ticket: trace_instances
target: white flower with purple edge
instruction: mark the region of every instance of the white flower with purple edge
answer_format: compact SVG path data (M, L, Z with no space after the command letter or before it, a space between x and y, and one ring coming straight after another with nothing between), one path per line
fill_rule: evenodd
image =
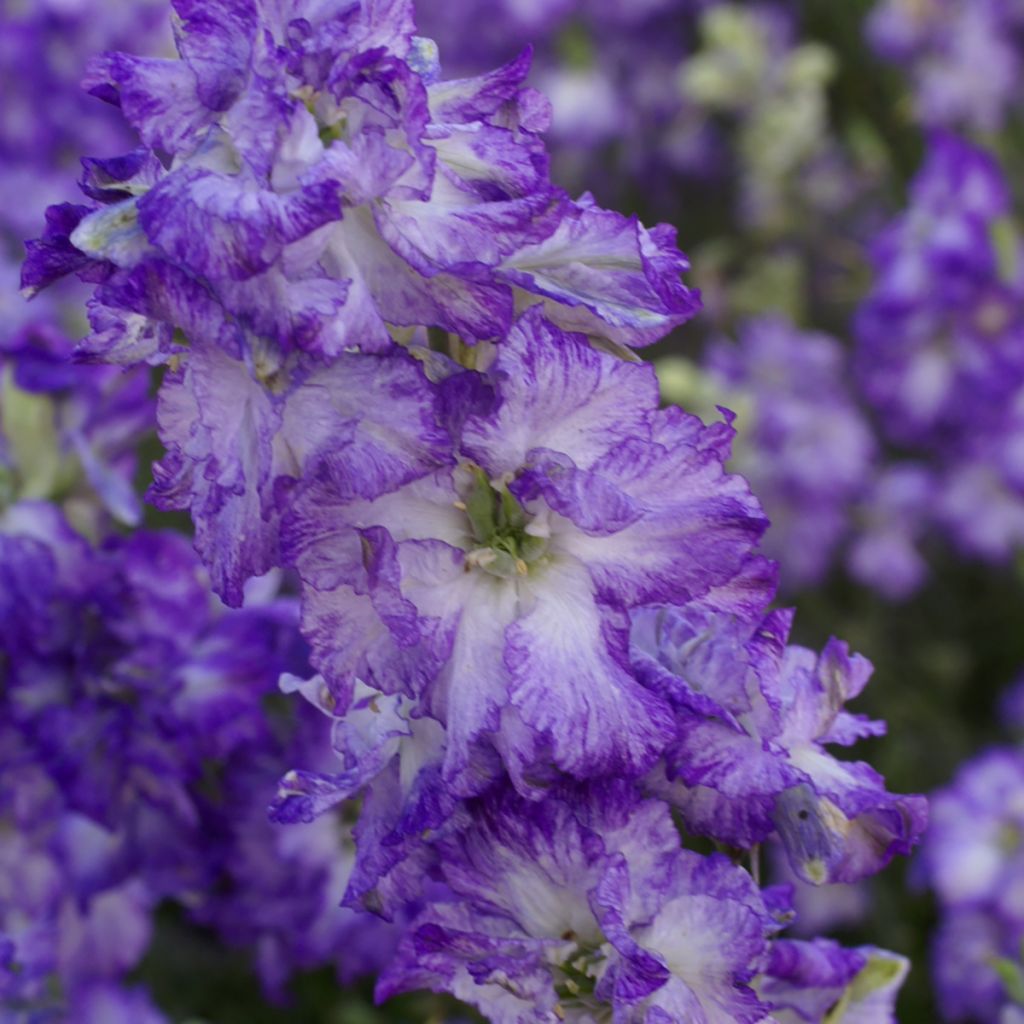
M765 525L743 481L722 471L731 432L725 424L706 426L676 409L659 410L655 373L594 350L582 336L563 334L532 309L501 344L486 377L496 390L495 407L471 410L462 425L457 464L369 501L354 501L323 478L306 482L285 525L285 552L304 579L304 628L313 645L313 659L343 702L355 679L413 697L448 729L445 779L456 786L479 742L494 743L517 782L525 790L546 778L550 765L575 777L644 771L674 730L668 704L639 685L629 670L626 611L654 601L686 604L735 579Z

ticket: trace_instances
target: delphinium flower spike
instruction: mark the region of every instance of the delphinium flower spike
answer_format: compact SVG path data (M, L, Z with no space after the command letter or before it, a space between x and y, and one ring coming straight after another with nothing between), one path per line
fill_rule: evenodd
M238 857L271 886L282 877L257 852L285 851L317 900L325 892L388 920L372 949L393 954L379 980L379 997L422 985L455 994L497 1021L772 1021L820 1007L819 1020L887 1019L906 964L894 955L779 938L792 913L786 892L758 883L758 844L782 841L796 869L813 882L864 877L915 842L925 818L919 798L894 796L865 764L838 762L822 748L880 732L841 708L866 682L867 666L834 641L820 657L786 645L787 616L770 611L776 571L757 551L766 520L746 481L727 472L732 414L709 423L661 401L654 372L635 355L698 310L671 227L651 228L554 187L540 135L549 120L546 100L525 84L529 54L478 78L445 81L433 43L415 35L412 4L175 0L178 60L106 54L92 66L88 87L123 111L144 145L124 158L85 161L85 203L54 208L24 267L28 293L72 272L95 285L82 358L131 366L163 365L157 420L167 454L154 471L153 502L191 511L199 554L224 601L242 606L250 579L274 568L295 569L314 673L289 664L280 684L318 707L338 758L330 764L298 742L271 812L278 822L302 823L309 850L253 823L246 799L225 811L231 879L246 885ZM299 964L315 960L283 902L261 920L264 941ZM234 936L256 916L244 900L222 907L214 900L202 913ZM353 851L320 825L344 802L356 816ZM244 761L226 776L243 790L280 762ZM683 845L709 835L723 848L710 856ZM317 918L317 934L337 939L328 920ZM265 962L267 984L283 981Z

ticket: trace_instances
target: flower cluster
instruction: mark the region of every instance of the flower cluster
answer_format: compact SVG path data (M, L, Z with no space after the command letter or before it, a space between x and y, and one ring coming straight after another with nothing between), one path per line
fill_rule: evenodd
M933 134L928 159L913 183L910 205L877 239L872 250L877 279L857 315L859 377L865 396L878 415L887 439L915 457L904 466L921 481L910 486L928 495L916 501L924 525L947 532L964 552L993 560L1004 560L1024 541L1024 486L1018 453L1021 445L1020 397L1024 392L1024 325L1021 320L1021 241L1011 223L1008 187L992 155L949 135Z
M496 1021L888 1022L907 961L893 953L783 937L793 914L787 890L759 885L760 845L779 844L798 876L814 884L858 881L910 850L926 823L923 798L894 795L867 764L836 759L828 748L879 735L883 726L844 710L866 685L871 666L833 639L820 655L789 643L790 614L772 610L777 572L757 551L767 522L745 479L727 472L732 414L711 423L662 402L655 372L635 356L698 310L671 227L644 225L554 187L540 133L549 121L548 103L525 83L529 54L476 78L443 80L434 44L415 34L411 2L175 0L178 60L105 53L87 73L92 93L119 107L144 144L125 156L84 160L83 203L51 207L43 237L31 243L22 279L28 295L71 273L94 285L81 359L162 373L156 420L165 451L149 493L158 508L190 512L199 557L226 609L195 618L204 597L179 542L144 533L102 547L121 606L74 619L102 632L70 647L103 657L101 670L54 677L54 700L16 672L4 686L16 704L11 743L32 741L25 763L43 765L62 801L115 836L119 863L149 899L209 889L212 869L237 899L201 901L196 914L235 941L257 941L266 985L279 990L290 968L323 962L359 913L383 919L344 974L382 964L377 996L423 987L455 995ZM280 739L262 709L266 677L281 671L284 691L300 693L330 721ZM290 648L287 605L251 603L263 574L293 572L312 672ZM25 624L4 667L27 665L43 612L14 605ZM195 860L195 828L217 814L213 860ZM271 808L276 827L257 808L283 758L292 758ZM153 848L154 822L180 821L175 842ZM337 831L337 815L352 813L354 847ZM93 765L100 744L116 745L120 760ZM51 962L20 977L75 973ZM334 747L329 764L317 755L317 733ZM204 767L219 765L213 801Z
M1021 474L1021 397L1024 393L1021 240L1012 222L1009 188L993 155L946 133L932 134L926 161L913 181L908 207L879 233L870 248L875 278L855 317L856 346L851 358L836 340L817 332L800 331L783 317L761 317L741 323L737 344L717 340L708 345L700 368L671 356L658 368L668 394L707 407L714 395L738 412L740 438L733 465L752 482L774 524L765 549L781 559L788 585L816 585L842 563L853 577L891 598L903 598L918 588L929 573L923 549L935 537L949 537L961 554L1005 564L1024 541L1024 479Z
M1018 748L991 748L963 766L952 783L933 797L933 822L919 867L925 880L936 893L943 917L934 941L934 969L937 992L944 1016L951 1021L976 1020L998 1024L1014 1024L1024 1018L1024 787L1024 755Z
M737 413L737 439L731 465L753 484L773 525L764 538L764 550L781 562L786 587L807 588L819 585L842 564L851 576L891 598L905 597L920 585L928 571L919 547L932 523L935 486L931 470L922 462L883 462L880 440L852 382L849 353L831 335L797 330L784 316L769 316L743 322L735 344L720 337L707 346L701 366L679 357L665 357L657 364L664 395L708 411L713 400L723 401Z
M295 967L334 961L355 916L334 910L352 863L351 846L338 822L326 819L283 844L265 819L266 794L290 759L324 744L314 719L272 722L264 708L282 670L301 670L305 662L293 603L252 592L250 607L230 612L213 599L192 548L181 534L141 531L94 547L73 530L53 503L22 501L0 514L2 708L0 742L6 777L0 812L0 950L0 1005L12 1021L163 1021L141 990L123 987L123 978L144 955L151 939L153 910L161 900L176 899L231 940L251 946L271 993ZM344 976L372 967L352 956L338 966Z
M880 56L910 69L917 116L929 127L972 128L990 132L1001 127L1016 104L1021 67L1020 45L1024 26L1024 10L1012 0L884 0L873 10L868 23L868 36Z
M796 587L818 584L838 560L837 553L852 532L851 511L871 488L877 453L873 432L849 387L847 354L837 340L824 334L799 331L782 317L764 317L744 323L736 345L719 339L705 351L698 391L717 396L737 412L739 436L732 465L750 481L772 522L764 548L784 566L786 585ZM667 387L673 385L671 365L659 368Z
M679 847L678 834L666 807L658 801L638 800L630 786L561 792L536 805L508 793L474 808L474 826L439 844L444 854L442 872L450 897L436 902L417 919L379 985L384 994L411 986L441 987L481 1006L492 1021L605 1020L611 1009L616 1019L639 1022L680 1022L692 1020L759 1021L768 1019L789 1024L802 1020L888 1020L906 961L874 949L845 950L830 941L769 940L785 918L779 893L760 893L748 875L720 854L703 857Z
M395 422L430 420L432 399L420 366L394 339L426 327L470 344L507 333L517 309L539 304L560 327L595 332L617 345L647 344L693 313L697 302L676 276L686 265L667 226L648 231L634 221L567 197L549 183L538 132L547 122L547 103L524 85L525 57L488 76L452 83L438 81L430 45L414 37L408 11L380 28L368 12L311 22L298 10L257 18L257 11L227 5L222 17L180 4L180 62L109 55L92 68L93 91L118 103L148 145L175 157L167 170L150 149L112 160L87 161L83 187L94 204L53 208L45 237L31 246L23 280L30 292L71 271L102 281L89 305L94 331L84 348L93 357L121 363L172 361L178 368L161 395L159 432L170 454L157 471L154 499L163 507L191 508L218 593L237 604L244 579L276 565L279 506L291 483L311 471L325 443L345 451L347 485L369 498L420 474L439 459L431 430L401 436ZM176 329L188 338L190 357L181 360Z

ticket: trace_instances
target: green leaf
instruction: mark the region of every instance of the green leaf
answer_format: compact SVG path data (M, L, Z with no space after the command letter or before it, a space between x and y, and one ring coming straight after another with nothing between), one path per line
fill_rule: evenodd
M999 977L1009 998L1019 1005L1024 1005L1024 969L1021 964L1013 961L1008 958L994 958L990 961L993 968Z

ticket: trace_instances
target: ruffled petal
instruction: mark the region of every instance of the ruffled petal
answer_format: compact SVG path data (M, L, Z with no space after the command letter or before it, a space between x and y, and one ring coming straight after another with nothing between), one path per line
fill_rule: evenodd
M649 232L636 220L596 207L587 196L578 204L568 204L561 224L547 239L523 247L500 265L499 276L522 291L525 303L542 302L547 316L561 328L604 337L622 345L641 346L657 341L675 327L691 318L700 308L699 294L685 287L679 277L690 265L675 246L674 231L665 225Z
M531 609L508 629L504 660L511 677L511 698L526 724L540 734L542 747L550 744L554 763L576 777L623 774L636 775L649 768L675 730L667 704L639 686L624 666L623 642L596 603L590 576L580 564L557 563L546 567L531 591Z

